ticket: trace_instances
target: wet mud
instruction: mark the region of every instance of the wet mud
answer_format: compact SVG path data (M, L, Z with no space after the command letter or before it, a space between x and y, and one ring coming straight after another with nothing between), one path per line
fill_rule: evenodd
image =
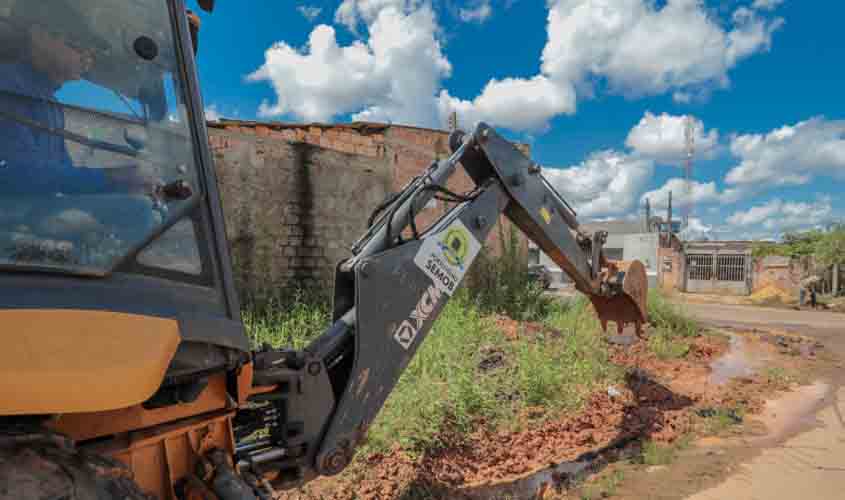
M368 457L353 475L324 482L294 494L290 498L374 499L421 498L521 499L542 498L580 498L579 489L620 468L635 468L634 479L620 489L621 498L680 498L718 480L762 446L769 446L812 424L813 414L832 397L832 385L821 382L798 387L770 375L773 365L790 369L816 360L823 347L797 337L763 332L733 332L722 338L704 335L693 340L685 359L663 360L656 357L643 339L631 344L610 344L611 361L627 369L624 383L598 390L590 396L583 410L573 415L559 415L519 431L490 430L481 425L474 434L453 438L454 446L412 459L399 451ZM670 445L693 434L701 439L680 457L680 466L648 468L632 465L640 455L641 444L648 441ZM735 436L702 437L702 420L724 411L733 412L743 424L733 431L747 434L738 441ZM500 325L510 339L539 334L538 328L500 319ZM812 350L799 347L812 344Z

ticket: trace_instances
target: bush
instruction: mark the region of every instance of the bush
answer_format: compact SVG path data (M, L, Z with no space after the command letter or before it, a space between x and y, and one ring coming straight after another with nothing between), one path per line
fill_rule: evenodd
M499 232L500 250L497 254L488 244L481 251L465 279L465 285L473 302L485 313L503 314L517 320L536 321L546 316L554 300L546 295L540 285L532 280L528 272L527 258L520 240L518 229L509 224L507 232L501 223L497 227Z

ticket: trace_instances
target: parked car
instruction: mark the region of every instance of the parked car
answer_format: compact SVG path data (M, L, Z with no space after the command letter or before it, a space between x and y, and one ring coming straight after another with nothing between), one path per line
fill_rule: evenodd
M528 271L529 275L531 279L537 282L541 285L544 290L550 288L552 280L552 275L546 266L540 264L529 266Z

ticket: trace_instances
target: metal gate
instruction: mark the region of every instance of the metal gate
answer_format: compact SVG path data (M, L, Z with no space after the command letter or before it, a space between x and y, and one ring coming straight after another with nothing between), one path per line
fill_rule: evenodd
M701 293L720 292L742 294L748 294L748 260L746 255L742 254L687 254L686 259L686 292Z

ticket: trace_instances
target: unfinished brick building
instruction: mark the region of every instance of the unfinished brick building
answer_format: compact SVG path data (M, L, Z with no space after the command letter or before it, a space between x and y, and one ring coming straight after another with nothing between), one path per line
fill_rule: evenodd
M335 264L351 255L348 249L365 230L368 217L377 205L423 171L434 161L449 156L448 131L374 123L326 124L290 124L224 120L209 123L209 134L222 195L228 236L233 256L238 286L244 293L261 294L294 281L304 283L326 282L332 278ZM446 203L429 203L417 220L422 229L445 213ZM460 169L450 180L448 187L454 192L465 192L473 188L472 180ZM495 246L498 232L494 229L488 242ZM519 145L525 153L531 152L526 145Z

